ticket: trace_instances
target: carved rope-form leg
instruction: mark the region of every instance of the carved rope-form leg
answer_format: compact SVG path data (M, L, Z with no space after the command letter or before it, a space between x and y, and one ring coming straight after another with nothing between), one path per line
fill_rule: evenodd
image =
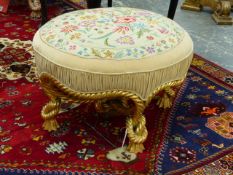
M130 98L134 101L136 109L134 116L128 119L126 123L126 127L128 132L129 142L129 146L128 144L127 150L134 153L142 152L145 149L143 144L147 138L148 134L148 132L146 128L146 120L143 114L145 108L150 102L153 98L155 94L159 93L162 90L164 90L164 94L162 98L158 101L160 107L166 108L171 107L172 103L172 99L173 99L175 95L175 91L172 88L172 87L181 85L183 81L183 79L179 80L177 80L167 83L164 84L155 89L155 90L147 100L148 101L144 102L138 97L136 95Z
M133 100L136 106L136 110L134 116L131 116L133 117L127 119L126 126L128 134L129 142L129 146L128 144L127 150L130 152L136 153L141 152L145 149L143 144L147 138L148 134L148 132L146 128L146 120L143 114L143 112L145 108L144 102L138 98L135 98L136 96L133 99Z
M58 91L55 89L54 88L52 83L50 83L48 77L44 78L40 77L40 84L42 87L45 93L50 99L50 101L45 105L43 107L41 111L41 115L43 120L44 120L43 126L44 130L50 131L54 131L58 129L59 127L59 125L56 119L56 115L58 114L60 109L61 99L58 95Z
M140 116L137 120L137 122L133 122L133 119L129 118L127 121L126 126L128 134L129 142L129 146L128 144L127 150L130 152L137 153L141 153L145 149L143 144L147 138L148 134L148 132L146 128L146 120L144 116L145 115L140 115Z
M41 73L40 77L40 81L41 85L48 96L53 97L50 99L69 99L75 101L96 101L100 100L107 99L121 98L130 99L134 102L135 108L135 112L133 116L127 120L126 125L127 130L129 139L128 151L135 153L142 152L144 148L143 144L147 138L148 132L146 128L146 123L144 115L143 117L143 113L145 106L144 102L136 95L132 93L127 91L115 90L103 92L91 93L84 93L75 91L65 86L52 76L46 73ZM43 108L42 113L46 113L47 115L42 114L45 120L44 127L45 129L50 130L56 129L57 123L55 119L55 115L59 112L60 101L56 101L52 100ZM127 106L127 101L123 99L123 103Z
M60 107L60 100L52 100L48 102L42 109L41 114L44 121L43 126L44 129L49 131L49 132L54 130L58 130L56 129L59 128L58 122L57 122L56 118L55 118L58 113L59 113Z

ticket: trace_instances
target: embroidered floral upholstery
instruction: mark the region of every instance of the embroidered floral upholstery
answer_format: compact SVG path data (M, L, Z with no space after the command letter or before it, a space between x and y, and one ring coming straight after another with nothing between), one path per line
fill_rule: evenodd
M152 55L161 54L177 46L184 38L184 30L174 22L160 15L148 11L129 8L110 8L106 9L98 8L100 9L88 10L81 10L62 15L50 21L40 30L41 39L50 46L60 50L60 51L75 55L84 58L88 58L117 59L121 60L126 59L142 59Z
M62 83L75 90L82 92L96 92L117 89L130 91L136 94L142 99L146 99L152 92L157 87L167 82L179 79L184 78L190 65L193 54L193 44L191 39L187 32L175 22L167 18L153 12L138 9L119 7L113 8L105 8L81 10L64 14L53 19L40 28L35 35L33 42L38 73L46 72L52 75Z

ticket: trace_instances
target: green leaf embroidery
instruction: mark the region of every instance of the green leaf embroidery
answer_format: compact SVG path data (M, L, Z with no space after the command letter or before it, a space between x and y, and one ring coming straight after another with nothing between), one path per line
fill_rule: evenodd
M108 40L110 39L108 38L107 37L104 41L104 44L109 47L116 47L114 46L109 44Z
M104 42L104 43L106 46L110 46L108 42L108 38L106 38Z
M144 32L140 29L137 33L138 38L142 37L143 33Z

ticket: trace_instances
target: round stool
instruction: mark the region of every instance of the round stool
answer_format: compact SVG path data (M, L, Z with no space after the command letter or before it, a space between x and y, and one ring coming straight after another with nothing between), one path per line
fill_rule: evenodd
M164 94L158 101L160 107L171 107L171 99L175 94L171 87L181 84L185 77L193 57L193 43L187 32L172 20L152 12L138 9L118 7L120 8L104 8L74 11L69 13L64 14L53 19L40 28L35 35L33 42L38 73L39 75L41 84L45 92L51 99L42 109L42 116L44 120L43 128L47 130L56 130L59 126L55 118L59 111L61 99L68 99L74 101L96 101L97 103L102 100L117 98L123 99L123 102L127 107L129 99L134 105L134 113L126 120L126 125L129 141L128 150L135 153L144 151L143 143L147 137L146 120L143 114L144 109L150 101L160 90L164 90Z

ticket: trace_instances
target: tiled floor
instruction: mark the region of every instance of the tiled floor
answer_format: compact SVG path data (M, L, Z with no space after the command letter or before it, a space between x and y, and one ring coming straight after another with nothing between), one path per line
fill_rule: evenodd
M233 71L233 25L216 25L214 21L212 20L211 15L211 10L205 7L204 12L197 12L185 11L180 9L181 3L185 0L179 0L179 3L174 20L187 30L191 36L194 42L194 48L196 53L230 70ZM167 10L169 6L170 0L113 0L113 6L125 6L129 7L140 8L149 10L165 15L167 14ZM106 6L106 0L104 0L101 6ZM233 11L230 15L233 16Z

